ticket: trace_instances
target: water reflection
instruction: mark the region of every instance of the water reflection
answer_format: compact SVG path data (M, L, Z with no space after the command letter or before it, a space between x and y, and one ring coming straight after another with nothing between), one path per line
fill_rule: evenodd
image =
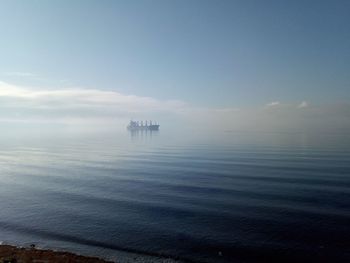
M159 136L159 130L128 130L129 133L132 140L149 140L153 138L154 137Z

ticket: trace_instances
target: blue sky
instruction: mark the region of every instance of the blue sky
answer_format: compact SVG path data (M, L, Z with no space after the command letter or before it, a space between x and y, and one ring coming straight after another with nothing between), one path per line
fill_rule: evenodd
M0 1L0 81L12 87L32 87L43 90L62 90L74 87L103 91L113 91L126 96L149 97L161 104L174 105L186 104L190 108L214 110L263 107L274 102L281 104L298 106L305 101L309 105L347 104L350 98L350 1L272 1L199 1L186 0L170 1L166 0L98 1Z

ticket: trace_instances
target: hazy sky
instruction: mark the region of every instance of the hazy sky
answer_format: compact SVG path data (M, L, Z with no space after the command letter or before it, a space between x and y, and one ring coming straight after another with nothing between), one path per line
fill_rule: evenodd
M207 119L229 128L263 126L270 122L270 127L304 126L312 120L319 119L315 127L332 126L343 129L349 127L350 109L350 1L311 1L287 1L279 0L255 1L155 0L101 1L26 1L0 0L0 95L1 119L9 121L13 119L54 118L83 118L144 117L148 118L170 116L178 120L185 117L202 123Z

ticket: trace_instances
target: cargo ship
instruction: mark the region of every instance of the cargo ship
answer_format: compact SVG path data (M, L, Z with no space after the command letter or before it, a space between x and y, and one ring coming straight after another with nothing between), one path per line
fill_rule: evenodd
M155 122L153 124L152 121L133 121L131 120L127 127L128 130L133 131L158 131L160 125Z

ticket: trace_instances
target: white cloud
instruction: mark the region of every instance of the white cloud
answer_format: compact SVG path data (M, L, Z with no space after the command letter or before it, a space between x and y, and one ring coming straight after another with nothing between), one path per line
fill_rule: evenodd
M31 87L23 87L9 84L4 82L0 82L0 99L1 115L26 117L35 116L44 118L61 117L78 117L119 116L128 116L132 113L163 112L176 112L187 106L183 101L170 100L162 101L154 98L131 95L126 95L113 91L107 91L96 89L73 88L59 89L39 89Z
M300 109L302 108L305 108L309 106L307 102L306 101L303 101L296 107Z
M33 73L27 72L4 72L4 75L9 76L24 77L35 77L33 78L39 77L38 75Z
M274 101L274 102L269 103L264 106L268 107L273 107L281 105L282 104L278 101Z

